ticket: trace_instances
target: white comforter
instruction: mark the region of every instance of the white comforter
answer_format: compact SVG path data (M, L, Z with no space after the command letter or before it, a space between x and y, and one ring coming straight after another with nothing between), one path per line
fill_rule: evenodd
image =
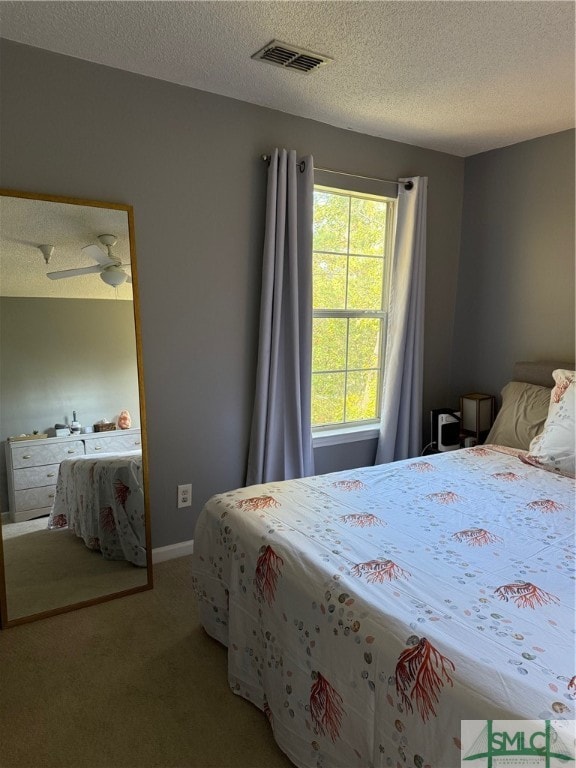
M140 450L121 454L89 455L64 461L60 464L54 504L47 525L51 529L67 527L85 542L88 548L99 551L106 560L125 560L141 567L146 567L145 515L142 470L142 458Z
M574 511L574 480L523 464L516 452L483 447L334 474L241 489L211 498L201 515L195 533L193 579L205 631L228 646L229 682L233 690L265 711L279 745L297 766L332 768L409 765L448 768L461 765L460 719L574 719L576 709Z

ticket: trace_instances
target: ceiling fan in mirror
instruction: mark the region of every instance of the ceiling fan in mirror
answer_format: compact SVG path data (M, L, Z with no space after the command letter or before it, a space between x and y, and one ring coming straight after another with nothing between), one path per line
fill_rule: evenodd
M113 254L112 249L117 242L117 236L109 234L98 235L98 240L106 249L106 253L97 245L93 244L82 247L82 252L98 263L91 266L46 273L51 280L62 279L93 273L99 273L101 280L107 284L113 287L132 282L131 276L123 269L131 264L123 262Z

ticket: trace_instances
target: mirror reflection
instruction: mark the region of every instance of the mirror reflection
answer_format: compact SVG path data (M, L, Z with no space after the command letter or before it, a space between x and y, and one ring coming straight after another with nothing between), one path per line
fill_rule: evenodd
M0 191L0 437L0 501L5 591L2 620L7 623L136 590L151 586L142 444L139 363L132 280L133 246L132 210L129 206Z

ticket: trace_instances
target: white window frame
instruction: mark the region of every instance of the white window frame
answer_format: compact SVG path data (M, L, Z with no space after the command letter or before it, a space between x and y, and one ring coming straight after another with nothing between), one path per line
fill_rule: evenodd
M350 198L375 199L385 202L388 207L386 219L386 226L384 250L383 291L383 306L382 310L313 309L313 318L341 318L346 319L367 317L382 319L382 332L379 356L379 368L380 384L378 393L377 412L381 413L382 380L384 371L390 295L390 279L395 229L396 211L396 198L380 194L366 193L348 188L333 187L325 184L314 184L314 190L324 191ZM313 443L314 447L353 442L375 438L379 435L380 417L373 419L312 427ZM345 255L348 259L352 256L365 256L369 259L369 255L351 253L348 246L346 253L339 252L334 254L340 256Z

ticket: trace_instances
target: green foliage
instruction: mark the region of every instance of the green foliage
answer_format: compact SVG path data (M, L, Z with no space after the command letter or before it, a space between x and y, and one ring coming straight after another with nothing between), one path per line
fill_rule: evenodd
M313 309L342 309L346 307L347 258L348 257L320 252L315 252L313 258Z
M383 257L384 254L387 206L385 202L368 199L352 198L350 214L350 253Z
M330 370L344 370L346 366L346 352L348 327L348 320L344 318L313 318L313 347L312 368L314 372Z
M319 374L312 373L312 425L343 423L344 419L345 405L345 383L346 377L345 373L323 373Z
M349 260L348 277L347 308L379 311L382 309L383 293L382 280L383 282L384 261L382 257L377 258L373 257L351 256Z
M379 367L381 340L382 320L374 318L353 318L349 321L349 342L347 368L352 369L370 369Z
M339 423L377 418L381 332L382 320L369 318L314 318L313 324L312 399L312 416L314 425Z
M346 421L356 421L377 418L378 387L379 371L348 372L347 378Z
M347 253L348 247L349 200L346 196L315 190L314 195L314 250L341 253Z
M316 189L314 196L314 232L313 299L315 311L334 312L336 316L316 316L313 323L312 400L312 420L314 425L333 424L378 418L380 380L380 356L382 343L383 321L380 317L346 317L341 314L347 310L380 312L384 310L384 294L386 218L388 209L386 201L348 195L344 193Z

